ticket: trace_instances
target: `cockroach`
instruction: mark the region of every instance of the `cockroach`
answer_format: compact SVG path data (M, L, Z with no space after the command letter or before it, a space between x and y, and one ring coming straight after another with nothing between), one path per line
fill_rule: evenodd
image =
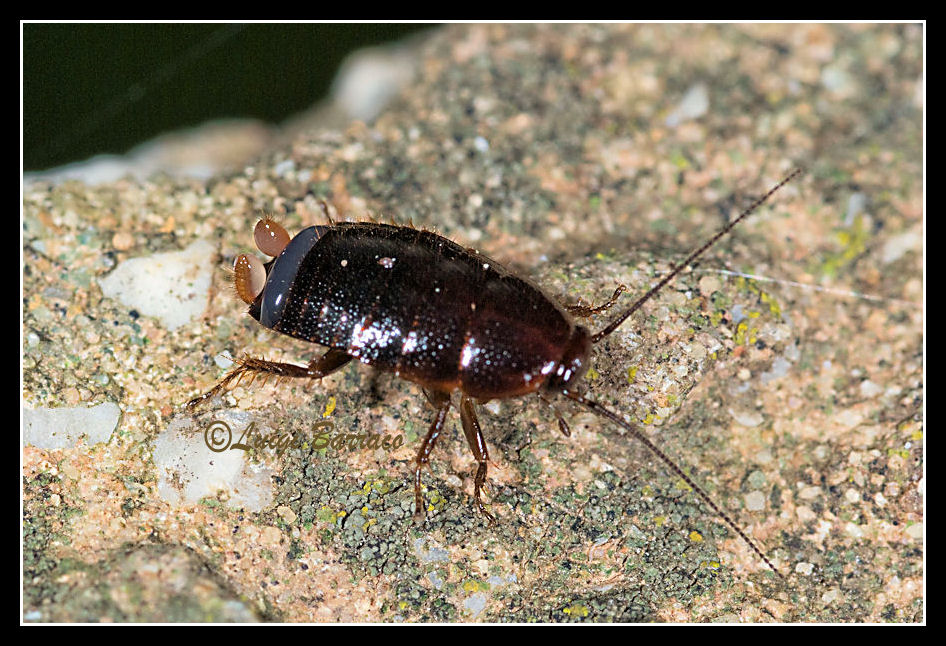
M785 578L747 534L672 460L633 425L614 412L575 391L588 368L592 346L608 336L673 279L787 183L803 172L797 168L666 274L657 284L595 334L574 321L611 308L626 288L621 284L603 306L562 305L531 283L486 256L424 229L371 222L334 222L324 202L322 208L330 224L307 227L292 238L271 218L258 222L254 234L257 249L273 259L264 264L254 256L242 254L235 259L234 283L239 297L249 305L248 313L266 328L329 348L305 366L245 357L216 386L187 404L188 409L219 393L248 374L313 379L327 377L355 359L420 385L437 412L416 454L414 472L415 514L423 514L421 475L442 432L454 392L458 392L462 428L477 465L474 481L474 503L490 522L494 520L480 498L487 477L488 451L474 404L535 393L544 399L559 394L581 405L639 440L726 522L776 574ZM570 435L566 421L556 413L562 433Z

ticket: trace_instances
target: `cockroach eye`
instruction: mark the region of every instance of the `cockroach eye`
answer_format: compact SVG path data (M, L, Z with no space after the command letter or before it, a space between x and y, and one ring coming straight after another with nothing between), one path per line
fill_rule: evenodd
M234 281L239 298L248 304L252 304L262 292L266 282L266 272L262 262L258 258L245 254L241 254L235 258L234 269L235 274Z
M280 255L290 241L290 237L285 229L273 220L266 218L258 222L254 231L254 237L257 248L263 253L272 257L276 257Z

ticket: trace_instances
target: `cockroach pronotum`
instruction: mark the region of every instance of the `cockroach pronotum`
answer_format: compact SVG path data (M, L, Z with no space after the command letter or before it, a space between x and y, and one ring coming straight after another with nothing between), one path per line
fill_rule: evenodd
M478 467L474 481L474 503L492 523L493 519L480 498L487 474L488 450L475 410L475 403L536 393L541 397L560 394L604 418L638 439L730 526L775 573L785 578L747 535L681 468L634 426L614 412L574 391L588 368L591 347L609 335L676 276L802 171L797 168L692 253L604 328L594 334L574 321L611 308L625 289L622 284L602 306L562 305L491 259L427 230L370 222L334 222L323 204L329 224L308 227L292 238L274 220L262 219L253 233L258 250L274 259L264 264L254 256L242 254L235 259L235 286L250 315L266 328L329 348L323 355L304 366L245 357L213 389L187 403L188 409L219 393L244 376L252 373L320 380L355 359L420 385L437 412L416 456L414 473L415 513L423 514L421 474L443 429L454 391L459 391L460 422ZM570 434L565 420L557 417L563 434Z

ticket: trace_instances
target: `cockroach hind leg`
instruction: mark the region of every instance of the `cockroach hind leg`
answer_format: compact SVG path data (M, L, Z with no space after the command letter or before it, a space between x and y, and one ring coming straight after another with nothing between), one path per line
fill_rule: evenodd
M424 390L428 400L437 407L437 413L429 428L428 432L422 441L421 445L415 459L414 481L415 505L415 510L414 514L415 520L420 520L427 516L421 486L422 468L429 465L430 455L442 431L450 405L450 394L441 392Z
M264 382L274 375L279 380L291 378L320 379L333 373L349 363L354 358L341 350L329 349L324 355L311 361L306 367L288 363L268 361L244 355L234 361L237 365L215 386L202 395L191 400L185 406L186 410L192 411L201 403L227 390L230 386L240 384L245 376L249 376L253 385L258 377L263 376Z
M247 371L240 359L234 361L238 365L230 371L224 378L213 387L201 395L190 400L184 405L184 409L190 412L194 411L202 403L228 390L233 382L240 382L247 372Z

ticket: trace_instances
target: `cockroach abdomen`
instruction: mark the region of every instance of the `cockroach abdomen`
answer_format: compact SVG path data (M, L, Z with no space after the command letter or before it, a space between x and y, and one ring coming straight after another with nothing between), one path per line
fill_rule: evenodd
M312 226L298 233L288 244L280 255L274 261L267 278L266 285L262 294L262 301L260 306L259 321L262 325L268 328L276 328L281 319L291 289L295 281L300 266L317 242L329 228L324 226Z

